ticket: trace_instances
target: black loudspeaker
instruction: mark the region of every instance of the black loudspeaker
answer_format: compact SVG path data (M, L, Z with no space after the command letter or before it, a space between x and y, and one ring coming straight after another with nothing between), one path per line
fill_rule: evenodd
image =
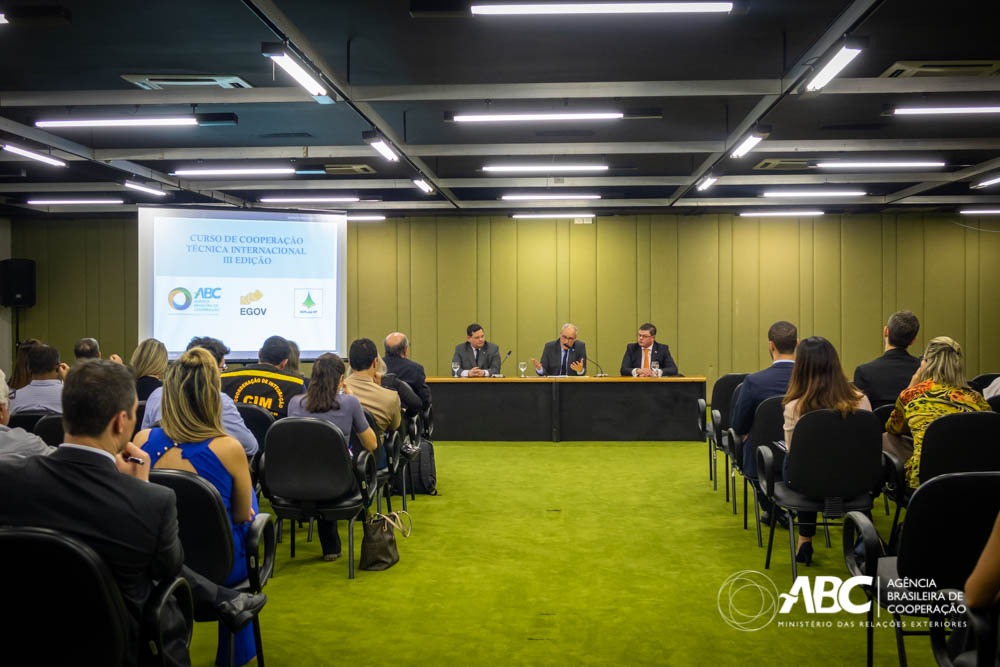
M36 266L34 260L13 258L0 261L0 305L8 307L30 307L36 304Z

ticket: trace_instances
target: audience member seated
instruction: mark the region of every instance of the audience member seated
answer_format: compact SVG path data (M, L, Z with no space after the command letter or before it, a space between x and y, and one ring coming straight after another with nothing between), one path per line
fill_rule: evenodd
M284 370L289 373L304 380L305 382L306 379L300 369L301 357L301 353L298 344L294 341L288 339L289 349L289 354L287 363Z
M29 384L31 380L31 373L28 362L28 354L31 348L43 342L38 339L29 339L17 344L16 355L11 375L7 380L8 387L12 390L16 390Z
M221 422L220 376L217 364L211 353L201 347L186 351L167 371L162 389L161 427L140 431L133 440L148 457L150 467L183 470L195 473L209 481L219 490L232 523L234 552L234 565L225 584L231 585L246 579L246 539L250 521L258 509L243 446L223 430ZM236 634L234 665L242 665L255 658L256 652L252 627L245 627ZM229 629L220 622L216 665L229 665Z
M379 360L375 343L366 337L352 342L349 349L349 362L352 371L346 381L346 388L358 398L364 408L371 413L375 421L376 435L379 440L388 429L397 429L401 423L401 409L400 396L396 392L381 386L376 378ZM378 468L384 468L387 464L383 446L376 449L376 460Z
M389 372L384 359L379 358L377 364L378 364L375 378L377 383L384 388L389 389L397 393L400 397L401 409L404 415L418 415L422 407L422 401L415 391L408 384L393 373Z
M425 410L431 406L431 391L426 381L426 374L423 366L409 358L410 348L408 337L400 332L392 332L385 337L384 344L385 356L384 360L389 373L393 373L404 382L419 396L421 403L420 408Z
M259 363L246 366L240 369L222 373L222 390L237 403L251 403L270 411L276 419L286 416L288 401L294 396L304 391L304 381L301 375L297 375L285 370L291 351L288 341L280 336L271 336L265 340L258 354Z
M899 311L890 316L886 325L883 329L884 355L856 367L854 374L854 384L867 395L874 409L885 405L894 404L901 391L907 387L921 360L907 353L907 348L915 341L919 328L919 321L911 311Z
M86 337L78 340L74 346L74 351L75 363L95 359L101 359L102 357L98 341L94 338ZM122 364L123 362L120 356L116 354L111 354L108 359L112 362Z
M26 411L42 411L54 413L62 413L62 399L63 381L69 369L68 365L60 362L60 356L57 349L47 344L32 345L28 352L28 367L31 374L31 383L16 390L10 401L10 413L15 414Z
M166 371L168 363L168 355L165 345L160 341L154 338L148 338L139 343L131 357L130 364L136 377L136 383L138 400L145 401L154 390L162 386L162 379Z
M773 363L766 369L747 375L744 379L736 403L732 406L730 423L736 434L745 441L751 429L755 413L759 404L770 397L785 395L793 370L795 353L797 342L797 328L792 323L785 321L777 321L771 325L768 331L768 351ZM756 479L756 458L753 451L746 447L742 463L743 473L750 479ZM761 491L759 484L754 483L755 491L762 514L761 522L770 523L771 502ZM778 520L784 526L784 518L779 515Z
M223 393L220 390L222 417L222 426L227 434L237 439L243 447L247 458L252 458L259 448L255 437L246 425L231 397ZM202 348L208 350L215 360L220 371L226 370L225 355L231 351L221 340L210 337L195 337L188 343L187 350ZM162 387L152 391L147 400L141 428L146 429L153 427L161 418Z
M961 347L958 342L947 336L933 338L928 344L919 367L912 377L908 387L901 392L886 425L887 436L884 447L900 460L904 460L908 485L912 488L918 488L920 481L920 458L924 434L929 424L939 417L957 412L989 411L990 407L982 395L970 388L965 377L964 359ZM895 436L908 436L913 440L908 440Z
M333 424L339 428L349 444L352 432L356 433L363 447L370 452L376 451L377 439L364 414L362 405L358 398L346 392L345 379L346 368L339 356L326 352L314 361L310 380L305 393L293 397L288 406L288 417L310 417L322 419ZM324 561L333 561L340 557L342 551L340 538L337 529L337 522L319 519L317 523L317 530L321 544Z
M979 609L986 609L1000 602L1000 513L998 515L992 531L976 565L966 582L964 588L965 602L969 607Z
M4 372L0 369L0 461L36 455L48 455L56 449L48 445L39 437L21 428L11 428L7 426L10 418L9 401L9 390Z
M816 410L831 409L844 415L859 410L871 410L869 399L848 381L842 369L838 353L832 344L824 338L813 335L797 345L794 368L784 402L784 421L785 445L789 456L792 449L792 437L795 425L803 415ZM810 564L813 552L812 539L816 531L816 519L815 512L799 512L800 526L796 561ZM787 455L784 472L785 482L794 489L794 481L787 478Z

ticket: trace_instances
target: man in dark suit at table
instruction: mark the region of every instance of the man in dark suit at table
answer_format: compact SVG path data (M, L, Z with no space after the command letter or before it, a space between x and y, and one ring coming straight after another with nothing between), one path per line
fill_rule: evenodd
M578 340L578 329L573 323L566 323L561 327L559 339L545 343L540 361L532 358L531 361L535 368L537 375L542 376L546 375L579 376L586 375L586 347L584 342Z
M501 362L499 349L497 345L486 341L485 334L482 326L476 322L467 326L467 341L456 346L452 361L459 363L459 376L464 377L490 377L500 373Z
M873 409L888 404L894 404L900 392L907 387L920 364L920 359L909 354L906 349L915 341L919 328L919 321L911 311L899 311L890 316L886 325L883 329L884 351L883 355L856 368L854 375L854 384L868 397Z
M648 322L640 325L637 336L638 342L628 344L622 361L620 372L622 376L647 377L674 376L678 374L678 370L667 345L656 342L655 338L657 330L654 324ZM653 362L658 363L658 368L652 369Z

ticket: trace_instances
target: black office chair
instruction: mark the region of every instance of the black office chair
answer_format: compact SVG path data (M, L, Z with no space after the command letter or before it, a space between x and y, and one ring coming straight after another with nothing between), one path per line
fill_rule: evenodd
M794 482L794 489L784 482L771 448L763 447L757 449L759 478L767 496L774 504L772 512L784 511L789 521L789 540L793 582L797 575L795 526L800 525L797 512L823 513L822 522L817 515L816 526L842 525L839 520L849 511L870 511L874 497L881 487L883 476L883 463L880 428L874 415L870 411L859 410L844 416L834 410L819 410L803 415L795 426L792 439L793 444L787 456L789 477ZM771 520L765 568L770 568L775 522Z
M919 480L921 485L939 475L964 472L989 472L1000 471L1000 413L981 411L949 414L935 419L925 431L921 450ZM895 546L902 508L908 505L914 490L907 485L904 471L905 461L898 461L895 476L901 483L895 497L897 506L890 534L890 544Z
M761 401L754 414L754 420L746 441L742 443L732 428L728 429L729 442L733 443L732 469L739 472L743 478L743 515L744 529L748 529L748 487L751 480L756 485L759 476L755 469L747 469L744 464L749 461L756 461L756 450L761 447L771 447L772 443L784 439L783 396L775 396ZM754 501L756 532L758 546L762 546L762 535L760 525L760 512L755 485ZM734 514L736 509L736 477L732 475L732 491ZM772 518L776 518L776 513L772 513ZM780 467L780 461L776 464Z
M41 438L48 445L54 447L61 445L64 441L64 435L62 418L62 414L49 414L39 419L34 428L34 434Z
M236 407L245 424L257 441L258 449L252 458L250 464L251 476L255 491L258 495L262 495L262 481L259 474L259 463L264 451L266 440L266 433L275 420L272 412L254 404L246 403L237 403Z
M173 489L176 495L179 529L187 566L217 584L223 585L232 570L235 558L231 522L219 491L207 480L191 472L165 469L152 469L150 473L150 481ZM227 587L244 592L259 594L273 572L276 545L274 523L270 514L261 512L253 517L246 540L246 555L248 579ZM257 664L263 667L264 657L258 616L252 621L257 654ZM194 617L198 621L217 621L218 617L214 613ZM235 658L232 634L229 653L231 662Z
M1000 413L1000 394L987 399L987 401L993 411Z
M20 428L30 432L34 432L34 427L40 419L48 415L59 414L48 411L21 411L10 416L8 428Z
M873 660L873 626L875 606L880 604L893 614L900 665L906 665L905 636L931 634L932 646L937 657L948 654L942 624L930 632L903 630L901 615L889 607L918 609L930 607L942 589L961 589L976 563L990 534L1000 508L1000 472L943 473L923 483L914 493L907 510L905 528L901 533L896 556L885 555L878 535L870 518L859 512L848 512L844 525L844 551L846 563L851 576L870 576L877 585L863 587L871 602L867 620L867 664L871 667ZM859 535L863 540L863 557L856 546ZM918 603L907 605L908 599Z
M135 427L133 433L133 437L141 430L141 426L144 416L146 404L146 400L140 400L137 405Z
M265 456L261 460L261 470L267 481L265 491L278 520L290 519L291 557L295 556L295 522L321 518L332 521L348 520L349 578L354 578L354 522L373 502L377 482L374 459L367 450L361 449L353 460L342 431L333 424L316 418L284 418L276 422L268 432Z
M717 452L722 451L724 455L724 471L728 480L729 475L730 455L732 444L728 440L727 430L731 425L731 411L733 395L736 388L748 374L744 373L729 373L717 379L712 390L711 406L712 426L715 433L714 448L711 454L709 473L710 479L713 483L713 490L718 488ZM726 491L726 503L730 500L729 494L730 486L727 481L725 485Z
M981 393L983 392L985 388L991 384L996 378L1000 377L1000 373L986 373L975 376L973 379L969 380L969 386L973 389Z
M162 582L155 587L144 608L140 619L131 618L112 573L104 561L89 545L70 535L47 528L0 526L0 567L6 574L3 591L4 604L9 611L0 627L0 637L8 647L19 646L30 653L30 662L41 665L66 665L70 664L113 665L125 664L164 665L164 649L168 647L164 619L178 620L173 611L168 615L167 606L180 611L183 621L182 637L175 636L169 647L174 655L179 650L186 654L191 639L192 613L191 591L187 581L179 577ZM62 619L57 628L53 624L55 618Z
M883 497L886 516L890 515L890 509L889 504L890 498L896 498L896 486L897 476L892 472L892 465L884 470ZM894 407L894 404L890 403L878 407L873 410L873 413L879 421L883 434L886 430L885 426ZM896 459L891 455L885 460L895 465Z
M708 458L710 481L714 475L713 466L713 456L715 448L715 434L713 429L706 399L700 397L697 401L697 423L699 432L702 436L702 441L707 443L708 447Z

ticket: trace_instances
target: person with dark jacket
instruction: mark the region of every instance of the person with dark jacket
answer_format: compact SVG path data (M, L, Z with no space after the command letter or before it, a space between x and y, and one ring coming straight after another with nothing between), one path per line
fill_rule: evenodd
M854 384L868 397L873 409L885 405L894 404L901 391L909 386L910 380L920 364L920 359L909 354L907 348L915 342L919 329L919 321L911 311L899 311L890 316L887 323L883 328L884 354L873 360L858 366L854 373Z

